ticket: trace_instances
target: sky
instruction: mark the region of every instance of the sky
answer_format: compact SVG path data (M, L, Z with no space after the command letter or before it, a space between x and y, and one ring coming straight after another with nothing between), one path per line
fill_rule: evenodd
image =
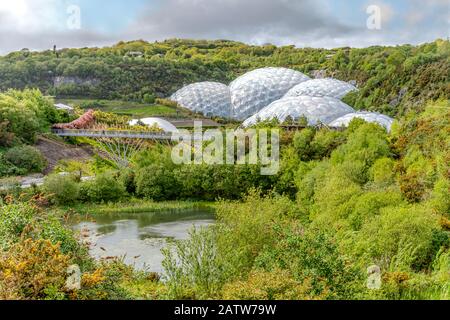
M0 54L22 49L41 50L53 48L78 47L106 46L122 41L141 39L151 41L173 38L208 39L228 39L254 44L294 45L298 47L318 47L331 48L348 46L361 47L376 45L419 44L450 36L450 0L180 0L0 0Z

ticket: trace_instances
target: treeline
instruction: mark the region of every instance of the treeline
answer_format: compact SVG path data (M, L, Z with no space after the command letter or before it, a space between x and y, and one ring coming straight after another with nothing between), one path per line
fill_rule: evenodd
M449 98L450 46L449 41L440 40L419 46L373 47L362 49L342 48L331 50L306 48L300 49L291 46L277 47L272 45L252 46L226 40L214 41L169 40L162 42L149 43L144 41L121 42L112 47L101 48L68 49L41 52L19 51L0 58L0 89L37 87L47 94L63 97L83 97L130 100L144 100L146 96L166 97L184 85L198 81L217 81L228 83L238 76L252 69L269 66L289 67L313 76L317 74L334 77L348 81L355 80L360 88L359 92L347 98L347 102L359 109L376 110L393 116L405 114L408 109L418 108L430 99Z

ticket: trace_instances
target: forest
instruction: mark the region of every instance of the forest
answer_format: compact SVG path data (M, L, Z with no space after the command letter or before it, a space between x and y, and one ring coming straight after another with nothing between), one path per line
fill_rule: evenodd
M441 40L417 46L406 45L393 47L376 46L362 49L342 48L331 50L307 48L297 48L293 46L277 47L273 45L253 46L231 41L199 41L174 39L151 43L143 41L121 42L112 47L96 48L50 50L41 52L34 52L26 49L0 57L0 90L38 88L45 94L62 98L87 98L138 101L144 101L150 97L165 98L187 84L199 81L219 81L227 84L238 76L256 68L272 66L292 68L313 77L324 76L355 82L361 90L346 101L355 108L381 112L393 116L400 116L412 109L421 108L429 100L450 97L448 78L450 49L449 41Z

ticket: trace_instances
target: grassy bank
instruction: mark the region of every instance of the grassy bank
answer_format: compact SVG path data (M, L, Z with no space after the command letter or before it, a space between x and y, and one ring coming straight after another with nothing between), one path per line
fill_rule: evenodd
M58 99L58 102L74 106L79 106L83 108L93 108L98 109L104 112L108 112L117 114L140 118L156 116L161 117L175 117L178 115L182 114L182 111L175 108L156 104L148 104L136 102L113 100L82 99Z
M88 214L93 215L121 213L140 213L160 211L185 210L194 209L215 209L216 204L212 202L178 201L174 201L156 202L148 200L134 199L116 203L104 204L78 204L68 207L60 207L65 211L72 211L79 214Z

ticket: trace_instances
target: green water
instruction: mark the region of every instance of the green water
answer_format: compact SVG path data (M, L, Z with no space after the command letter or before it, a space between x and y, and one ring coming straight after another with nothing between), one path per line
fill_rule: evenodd
M163 272L162 264L163 256L160 250L167 245L167 239L183 240L187 238L189 230L193 227L207 226L214 223L214 214L211 210L203 209L191 209L163 212L108 214L97 215L91 217L87 216L70 222L71 227L80 233L83 240L89 244L91 255L97 259L115 257L123 258L125 263L132 265L138 269L161 273Z

